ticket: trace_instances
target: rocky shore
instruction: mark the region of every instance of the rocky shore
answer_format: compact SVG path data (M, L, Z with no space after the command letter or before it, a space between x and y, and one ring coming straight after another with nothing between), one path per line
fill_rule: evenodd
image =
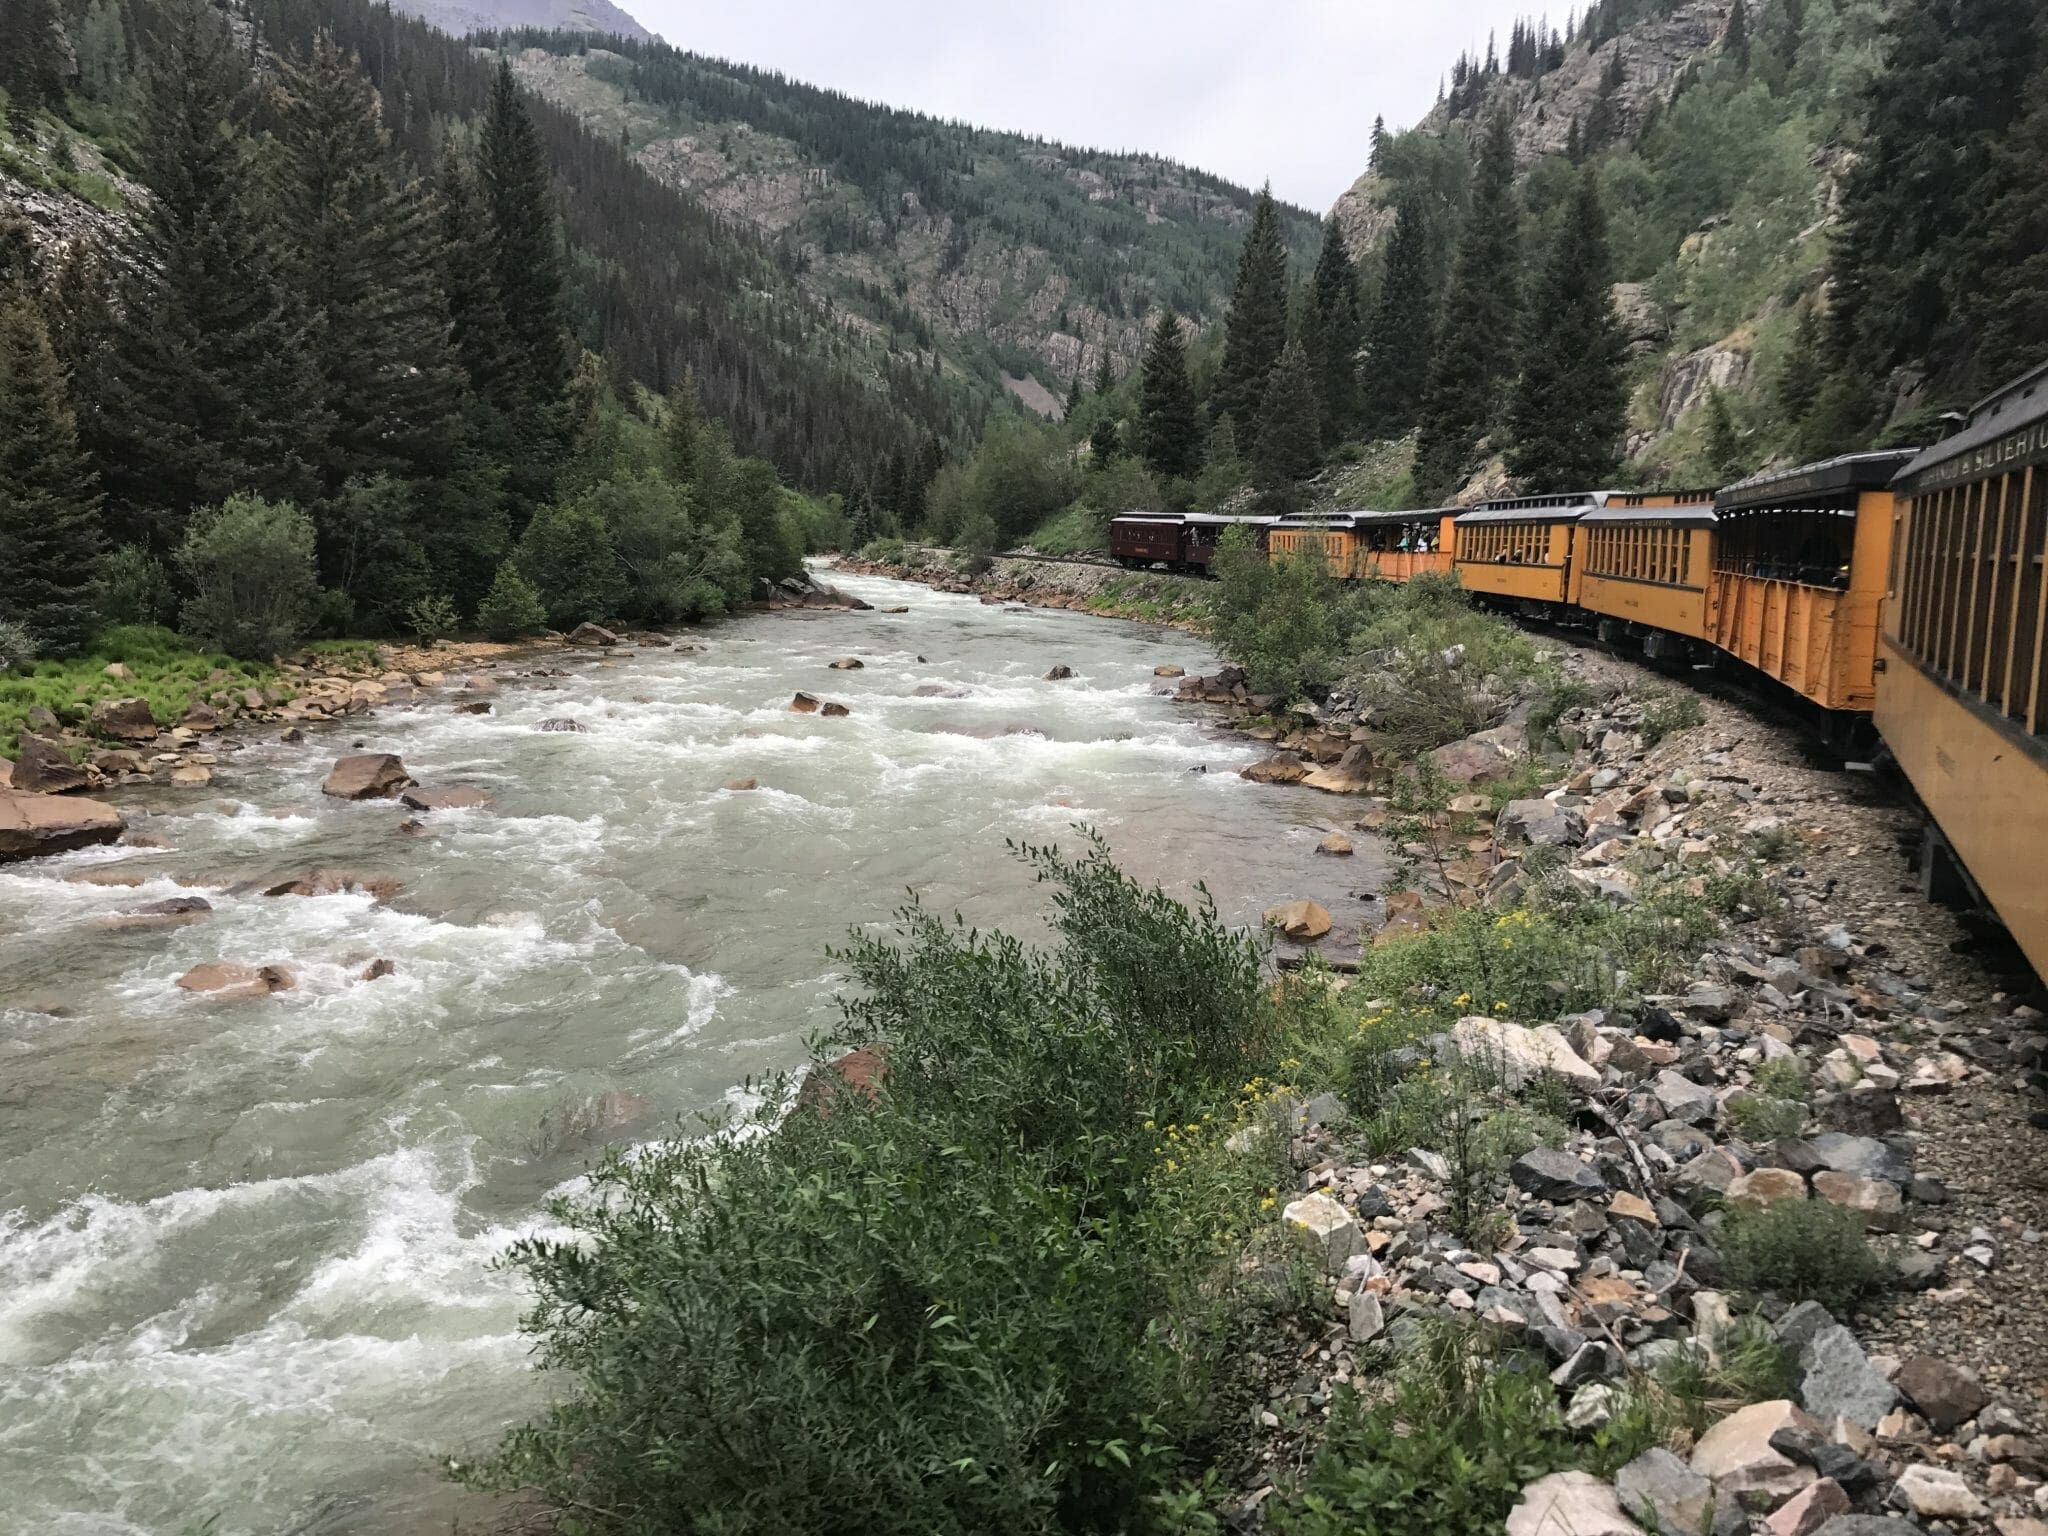
M974 596L986 604L1014 603L1030 607L1059 609L1158 624L1198 632L1206 628L1210 585L1204 578L1151 571L1131 572L1113 564L998 556L986 572L971 577L963 573L953 550L914 547L894 562L863 561L850 555L838 558L835 568L861 574L914 582L948 593Z
M1394 1053L1396 1063L1481 1062L1510 1088L1544 1079L1568 1094L1567 1135L1477 1175L1450 1145L1374 1155L1361 1128L1367 1110L1327 1093L1274 1101L1297 1182L1283 1222L1326 1275L1328 1325L1274 1368L1255 1465L1240 1481L1243 1519L1308 1461L1341 1384L1372 1392L1374 1378L1430 1318L1481 1319L1549 1374L1568 1426L1591 1438L1676 1362L1706 1374L1761 1338L1777 1348L1780 1396L1725 1403L1697 1433L1643 1455L1610 1480L1567 1471L1530 1483L1507 1525L1510 1536L1571 1532L1619 1536L1904 1536L1935 1531L2048 1536L2048 1325L2038 1246L2048 1225L2048 1141L2035 1092L2048 1059L2048 1027L2024 976L1985 969L1955 916L1921 902L1900 849L1912 843L1913 817L1870 780L1810 767L1793 737L1712 700L1667 740L1645 726L1668 687L1630 664L1577 651L1565 663L1587 701L1534 728L1529 711L1433 754L1450 799L1404 819L1385 798L1390 766L1375 760L1370 729L1333 713L1276 721L1235 671L1181 683L1183 701L1221 706L1277 750L1244 776L1361 796L1359 827L1404 835L1416 885L1389 900L1389 926L1365 945L1382 949L1444 906L1485 912L1511 936L1539 886L1619 911L1716 882L1747 882L1729 921L1685 958L1683 982L1612 1009L1513 1017L1475 997L1466 1016ZM1730 1219L1797 1206L1786 1234L1834 1230L1798 1220L1825 1205L1865 1232L1881 1267L1860 1303L1793 1302L1765 1291L1746 1316ZM1475 1178L1500 1219L1487 1242L1453 1219ZM1359 1001L1363 1031L1397 1010L1392 998ZM1355 966L1342 949L1328 956L1339 989Z

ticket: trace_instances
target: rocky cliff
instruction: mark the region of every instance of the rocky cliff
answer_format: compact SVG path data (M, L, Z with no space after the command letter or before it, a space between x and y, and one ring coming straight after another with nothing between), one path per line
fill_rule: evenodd
M458 36L480 31L530 27L620 36L645 41L653 36L635 18L609 0L394 0L394 8Z

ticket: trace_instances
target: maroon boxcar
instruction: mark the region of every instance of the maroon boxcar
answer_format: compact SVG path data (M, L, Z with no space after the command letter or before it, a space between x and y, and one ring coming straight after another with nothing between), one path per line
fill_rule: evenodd
M1184 519L1173 514L1126 514L1112 519L1110 526L1110 550L1113 557L1126 567L1140 568L1160 562L1179 569L1183 562Z

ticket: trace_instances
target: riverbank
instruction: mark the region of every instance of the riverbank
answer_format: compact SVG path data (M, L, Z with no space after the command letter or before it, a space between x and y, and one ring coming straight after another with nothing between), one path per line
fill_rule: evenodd
M853 556L836 557L832 569L913 582L956 595L972 595L987 603L1014 603L1030 607L1065 610L1165 626L1199 634L1206 632L1211 588L1206 578L1153 571L1131 572L1113 564L997 555L986 572L971 577L962 572L956 552L942 548L907 548L900 559L886 562L863 561Z

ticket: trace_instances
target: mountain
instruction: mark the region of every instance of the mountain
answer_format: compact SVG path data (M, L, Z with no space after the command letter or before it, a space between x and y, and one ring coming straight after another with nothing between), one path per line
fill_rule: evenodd
M1870 86L1882 67L1886 0L1600 0L1565 36L1536 21L1519 26L1506 56L1457 59L1442 99L1420 122L1381 141L1373 163L1331 211L1371 287L1404 187L1435 209L1439 271L1460 215L1471 142L1496 111L1510 114L1526 225L1540 229L1559 207L1576 172L1570 152L1593 164L1610 222L1615 301L1630 343L1631 473L1643 480L1714 481L1732 466L1712 461L1709 406L1719 396L1733 421L1742 469L1799 452L1792 424L1774 402L1774 383L1790 367L1802 312L1825 307L1829 252Z
M522 31L479 39L500 47L526 85L626 148L640 165L759 239L804 290L853 328L896 352L939 360L941 369L1008 390L1042 413L1052 415L1073 376L1108 354L1120 374L1134 365L1162 308L1174 308L1200 332L1220 322L1254 199L1252 191L1159 156L1098 151L935 119L655 43ZM1286 207L1282 229L1298 269L1312 264L1321 225L1312 213Z
M616 36L645 42L654 36L632 16L609 0L477 0L471 5L458 0L396 0L395 9L457 36L495 29L530 28Z

